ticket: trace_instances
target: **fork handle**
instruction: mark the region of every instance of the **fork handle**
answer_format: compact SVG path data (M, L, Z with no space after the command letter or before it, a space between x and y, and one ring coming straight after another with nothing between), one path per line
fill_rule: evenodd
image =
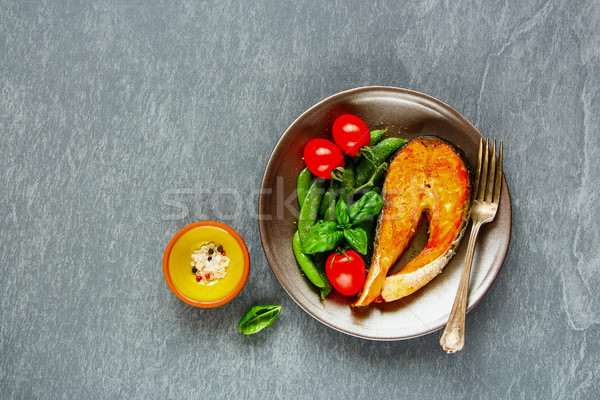
M449 319L440 340L440 344L445 351L449 354L462 350L465 342L465 321L468 290L472 260L476 241L482 222L472 224L465 262L460 279L457 293L450 314Z

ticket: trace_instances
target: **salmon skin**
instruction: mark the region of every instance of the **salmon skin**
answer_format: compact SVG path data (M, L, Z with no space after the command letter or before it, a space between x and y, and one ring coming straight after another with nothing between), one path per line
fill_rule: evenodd
M439 274L451 258L464 233L468 221L471 197L471 185L467 165L464 160L452 146L440 138L432 136L423 136L411 140L395 155L390 164L383 187L382 196L384 204L378 219L372 262L362 292L353 306L366 306L373 302L387 302L399 299L413 293L428 283ZM387 276L388 272L405 251L416 233L419 223L425 212L429 224L427 245L415 258L393 275Z

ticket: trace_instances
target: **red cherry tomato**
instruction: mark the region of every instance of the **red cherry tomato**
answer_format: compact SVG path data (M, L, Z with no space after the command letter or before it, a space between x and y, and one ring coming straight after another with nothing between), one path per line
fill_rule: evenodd
M333 287L342 294L348 296L356 294L361 290L365 282L366 272L365 264L360 254L353 250L347 250L344 254L332 253L328 258L325 265L326 274Z
M319 138L311 140L307 143L304 149L304 160L309 170L318 177L326 179L330 179L331 175L330 174L335 168L344 166L344 160L343 155L339 148L332 142L328 140Z
M334 141L344 153L350 156L356 156L359 149L363 146L369 146L371 140L369 128L364 121L355 115L347 114L343 114L336 119L333 124L332 133Z

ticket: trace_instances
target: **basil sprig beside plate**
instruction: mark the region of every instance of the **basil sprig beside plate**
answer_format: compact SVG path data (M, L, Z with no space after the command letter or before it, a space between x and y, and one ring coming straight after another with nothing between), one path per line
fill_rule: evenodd
M273 305L258 305L252 307L241 319L238 324L238 331L245 334L253 334L258 332L272 324L278 316L282 307Z
M336 221L320 221L312 227L305 238L302 242L302 247L305 254L313 254L333 250L339 243L344 238L351 247L361 254L366 254L368 245L367 235L364 229L356 226L365 220L371 217L375 217L380 211L383 205L383 201L378 193L374 191L369 191L349 207L341 196L336 205Z

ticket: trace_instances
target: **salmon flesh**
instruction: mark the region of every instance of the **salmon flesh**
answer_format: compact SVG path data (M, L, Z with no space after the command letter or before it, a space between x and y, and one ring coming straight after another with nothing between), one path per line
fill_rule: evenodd
M382 193L384 204L378 219L374 251L370 268L362 291L354 306L365 306L373 302L388 302L410 295L428 283L439 274L451 258L462 237L469 218L471 187L467 165L463 159L451 145L439 138L431 136L415 138L405 145L392 159L385 180ZM394 265L408 247L417 230L420 220L425 212L429 224L427 245L416 257L393 275L387 276L388 272Z

